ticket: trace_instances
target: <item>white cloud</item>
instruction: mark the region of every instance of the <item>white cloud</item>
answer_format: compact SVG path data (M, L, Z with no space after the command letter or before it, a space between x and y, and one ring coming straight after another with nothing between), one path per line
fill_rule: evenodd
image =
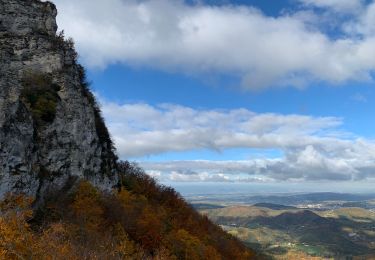
M156 179L159 179L161 177L162 173L161 171L153 170L149 170L148 169L147 174Z
M319 26L311 25L315 21L320 23L322 19L307 19L307 13L319 16L310 10L291 12L275 17L266 16L256 9L250 7L230 5L210 6L202 4L187 4L180 0L107 0L83 0L77 1L55 0L59 10L58 22L61 29L65 29L67 34L74 37L83 60L89 66L105 67L109 64L122 63L134 66L146 66L164 70L203 75L215 73L238 77L246 89L258 89L273 86L289 86L302 87L312 81L324 81L334 84L340 84L352 80L367 81L372 79L371 73L375 67L375 36L373 28L373 5L363 6L363 18L355 17L342 26L343 36L338 39L332 38ZM342 12L362 5L362 1L338 0L301 0L308 6L312 5L336 10ZM329 19L335 19L336 15L331 15Z
M185 172L173 171L168 175L167 179L168 181L181 182L231 182L231 181L230 177L224 174L220 173L211 173L207 172L190 174L186 174Z
M375 178L375 141L366 140L341 130L342 119L333 117L316 117L297 115L287 115L267 113L263 114L255 113L246 109L222 110L199 110L186 107L168 104L153 106L146 104L129 104L119 105L114 103L102 102L104 115L114 139L121 158L140 157L171 152L196 151L204 149L219 151L231 148L266 149L273 149L281 152L282 156L275 158L256 158L243 161L186 161L176 162L142 163L143 167L158 178L174 181L234 181L305 180L346 180L370 178Z
M365 10L360 15L357 20L359 20L348 24L346 30L350 33L354 33L365 37L370 39L375 37L375 2L374 2L370 4L369 4Z
M283 147L291 149L313 145L328 151L345 147L352 141L334 137L343 134L338 127L342 124L341 119L333 117L314 117L297 115L265 114L258 114L246 109L222 110L198 110L182 106L167 104L152 106L145 104L128 104L120 105L104 101L102 109L114 139L119 152L122 157L139 157L173 151L186 151L200 149L210 149L219 151L230 148L279 148Z
M192 161L147 162L140 163L147 171L151 169L156 169L161 172L164 180L171 181L211 181L201 177L200 173L204 173L204 176L214 176L221 175L225 176L225 181L240 182L258 182L291 181L318 181L322 180L335 181L341 181L362 180L367 178L375 179L375 143L363 145L359 143L353 143L352 151L347 151L343 153L332 154L328 154L312 146L308 146L297 150L292 153L287 153L285 157L276 159L252 159L244 161L206 161L202 160ZM191 175L185 174L185 169L189 169L197 174ZM174 178L177 172L179 178Z

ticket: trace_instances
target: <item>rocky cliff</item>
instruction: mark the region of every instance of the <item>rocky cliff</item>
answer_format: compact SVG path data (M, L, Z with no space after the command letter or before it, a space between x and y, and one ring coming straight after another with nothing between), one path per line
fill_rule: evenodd
M118 182L115 170L116 160L113 146L97 105L93 96L88 89L83 69L77 62L77 57L72 41L64 39L63 34L57 34L56 16L58 12L52 3L35 0L0 0L0 198L9 191L18 192L37 197L42 196L48 192L63 188L67 184L83 178L104 189L109 189Z

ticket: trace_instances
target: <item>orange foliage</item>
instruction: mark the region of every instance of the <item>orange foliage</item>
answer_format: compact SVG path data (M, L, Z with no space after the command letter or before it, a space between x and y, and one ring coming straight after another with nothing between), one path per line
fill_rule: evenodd
M140 215L138 216L137 227L138 238L143 247L148 250L152 251L155 249L161 248L160 247L162 239L162 224L160 220L160 215L149 207L145 207Z
M100 204L100 195L99 191L92 186L89 182L83 182L85 181L79 183L75 197L71 207L76 218L76 219L81 221L80 225L81 229L89 231L97 230L100 226L102 219L103 210Z
M73 193L51 196L44 206L33 214L30 206L32 201L22 196L8 196L0 205L0 259L161 259L201 260L238 259L254 259L254 253L243 245L236 239L211 222L208 218L199 214L194 210L171 188L160 186L140 169L128 163L121 163L119 169L122 175L121 189L115 190L110 194L101 192L86 181L79 182Z
M34 242L34 236L30 231L30 225L26 222L33 216L30 207L32 200L19 195L7 195L5 199L0 204L1 215L0 218L0 259L15 259L32 258L38 253L37 246Z

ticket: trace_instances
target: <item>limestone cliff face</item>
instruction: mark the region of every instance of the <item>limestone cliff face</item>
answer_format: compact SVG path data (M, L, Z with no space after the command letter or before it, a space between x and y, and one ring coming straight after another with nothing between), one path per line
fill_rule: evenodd
M62 35L56 35L57 28L56 19L57 11L52 3L35 0L0 0L0 198L8 191L25 193L32 196L39 197L48 192L61 188L79 178L85 178L101 188L109 189L117 183L117 176L115 171L116 159L108 132L102 120L96 103L85 82L83 69L76 61L77 54L74 50L72 42L64 40Z

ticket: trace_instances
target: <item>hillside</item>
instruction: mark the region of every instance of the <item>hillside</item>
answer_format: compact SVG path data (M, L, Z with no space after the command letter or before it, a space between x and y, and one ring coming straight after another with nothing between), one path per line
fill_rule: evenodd
M267 208L275 210L281 210L292 209L296 209L296 207L291 206L287 206L278 204L268 203L257 203L252 206L258 207Z
M4 199L0 205L1 212L0 223L0 259L208 259L254 259L255 255L232 236L192 209L173 189L159 185L139 168L129 163L119 163L119 172L121 176L121 188L111 193L102 192L86 181L79 181L71 194L60 191L49 197L45 205L36 211L31 210L31 200L21 196L12 195Z
M288 259L288 256L298 256L302 259L310 256L343 258L341 257L357 256L361 259L366 259L367 255L375 255L374 230L375 221L374 212L365 209L357 208L342 208L326 210L319 210L315 211L295 208L290 209L276 210L264 207L250 206L231 206L226 208L206 209L200 211L209 217L209 218L223 227L230 233L236 236L253 248L256 248L261 251L278 259Z
M56 18L57 10L53 3L36 0L0 0L0 200L0 259L211 259L255 259L255 254L235 238L197 212L177 193L171 188L159 185L141 169L131 163L118 161L115 149L95 98L89 89L84 69L78 62L72 39L66 40L63 33L57 34Z

